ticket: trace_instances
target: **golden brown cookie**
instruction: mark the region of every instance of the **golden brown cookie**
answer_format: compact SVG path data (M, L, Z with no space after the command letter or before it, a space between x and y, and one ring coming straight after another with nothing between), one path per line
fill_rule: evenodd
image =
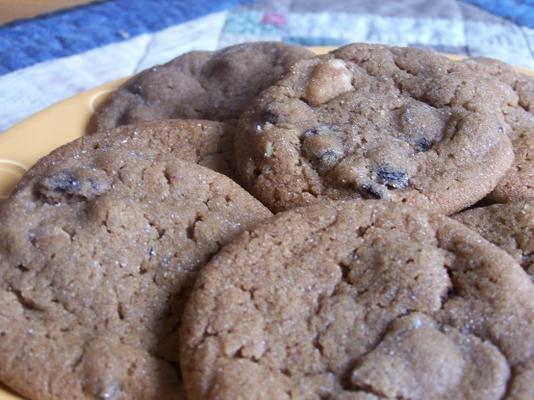
M229 124L215 121L201 120L163 120L140 123L133 125L126 125L100 132L96 135L87 135L71 145L78 146L78 151L89 151L93 149L102 147L123 148L132 151L141 151L156 154L163 152L169 152L183 160L198 164L233 178L235 177L232 131L233 127Z
M534 282L534 200L521 202L502 204L496 204L491 206L472 209L460 213L453 216L453 218L462 223L479 234L487 240L503 249L513 257L524 269Z
M242 230L271 215L269 211L230 179L207 168L180 160L182 148L175 148L174 136L169 135L166 147L164 136L155 136L152 141L135 134L136 128L124 128L123 145L104 145L101 138L80 139L57 150L37 163L0 208L0 380L29 399L184 399L178 366L177 328L180 322L183 304L198 270L226 243L230 241Z
M491 99L499 98L498 87L487 82L465 66L429 51L364 44L351 44L326 55L298 62L284 78L261 94L249 110L241 116L235 138L236 164L241 178L251 192L273 210L278 211L324 199L376 198L408 203L448 214L462 209L474 203L491 191L510 166L513 159L511 144L501 123L501 116Z
M228 47L215 52L197 51L186 53L163 65L156 66L146 70L135 76L119 88L95 114L97 130L105 130L121 125L154 120L190 118L214 120L221 120L235 119L257 94L277 81L293 63L301 59L310 57L314 54L306 49L278 42L253 42Z
M181 329L181 364L188 396L191 400L210 399L350 399L377 398L400 399L502 399L510 389L532 399L533 387L528 385L534 351L534 286L520 266L507 254L464 226L444 216L389 202L369 200L322 203L285 212L246 232L222 250L200 273L184 313Z
M480 76L496 79L503 84L501 94L504 100L501 105L505 120L508 125L508 133L512 141L515 157L514 163L492 192L488 196L489 201L506 202L517 201L534 198L534 79L513 70L511 66L502 62L487 58L473 58L463 61L465 65L474 70Z

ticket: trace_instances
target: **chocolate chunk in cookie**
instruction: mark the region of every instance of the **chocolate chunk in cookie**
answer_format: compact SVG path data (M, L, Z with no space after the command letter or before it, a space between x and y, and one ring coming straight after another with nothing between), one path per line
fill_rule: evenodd
M64 152L70 156L76 147L77 157L97 149L121 149L129 151L134 155L140 153L154 155L162 153L171 153L175 156L185 161L193 162L233 178L235 174L232 133L232 125L221 122L202 120L161 120L132 125L127 125L103 131L95 135L87 135L74 142L64 150L60 148L55 151L55 156L41 160L40 166L30 170L23 180L35 173L42 173L43 166L48 165L64 158ZM36 189L39 193L53 201L56 196L66 197L91 196L91 192L97 193L106 190L105 178L98 179L93 173L84 178L81 169L74 168L40 180L40 184Z
M73 170L63 170L45 177L37 183L35 189L41 195L48 201L53 202L59 202L66 199L75 198L92 199L106 192L110 188L109 181L104 174L93 171L88 171L82 168L77 168Z
M444 213L452 213L473 204L492 190L511 165L513 158L510 140L502 129L503 117L497 105L502 98L495 82L488 82L464 65L425 50L353 43L326 55L300 61L292 67L291 73L262 93L240 119L235 138L236 164L242 181L253 194L273 210L279 211L311 203L324 198L341 199L372 197L408 203Z
M159 130L154 136L141 133L156 131L127 127L108 137L97 135L70 143L41 160L28 173L0 209L0 380L27 398L52 399L185 399L178 366L178 328L184 303L198 271L222 246L230 241L242 230L271 215L267 209L227 177L198 165L180 160L188 150L209 137L191 129L190 142L173 134L189 130L187 123L174 122L173 129ZM184 157L199 162L204 148ZM205 123L197 122L199 129Z

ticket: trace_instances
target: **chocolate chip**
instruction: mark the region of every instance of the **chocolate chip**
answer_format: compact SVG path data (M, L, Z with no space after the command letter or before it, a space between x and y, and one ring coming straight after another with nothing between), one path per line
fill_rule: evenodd
M425 137L421 137L414 140L414 146L417 151L422 151L420 152L428 151L432 146L432 141L429 139Z
M318 130L315 128L314 128L306 130L303 134L303 137L306 138L318 135Z
M39 185L44 189L48 191L52 191L58 193L67 193L72 194L77 193L80 189L80 182L72 172L68 171L63 171L55 175L47 177L42 180Z
M268 122L274 125L275 124L278 122L278 115L272 111L270 110L266 110L264 113L263 119L267 122Z
M71 199L75 198L82 199L91 199L102 194L108 190L110 186L109 180L102 171L79 171L76 173L72 171L60 171L59 173L46 177L36 184L37 193L52 202L58 202L62 198Z
M361 190L360 192L362 196L366 199L381 199L385 198L385 194L384 189L375 184L369 183L365 183L367 184L363 184L360 188Z
M408 180L408 175L404 172L393 168L389 166L384 165L377 168L375 172L377 177L378 182L387 186L391 188L401 189L407 186Z
M143 88L141 84L137 83L129 87L131 93L141 96L143 91Z

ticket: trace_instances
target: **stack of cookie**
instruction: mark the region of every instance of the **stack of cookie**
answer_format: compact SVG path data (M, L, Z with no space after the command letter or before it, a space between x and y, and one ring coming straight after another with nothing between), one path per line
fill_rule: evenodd
M533 399L534 390L534 81L497 61L476 59L456 62L424 50L355 43L321 56L291 45L264 42L233 46L217 52L192 52L137 75L116 91L95 115L96 132L61 147L35 164L0 208L0 380L28 399L338 399Z

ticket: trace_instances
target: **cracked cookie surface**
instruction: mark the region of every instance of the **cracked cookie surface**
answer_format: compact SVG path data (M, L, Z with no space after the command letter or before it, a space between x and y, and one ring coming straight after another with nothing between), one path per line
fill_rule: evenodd
M359 198L382 199L408 203L444 213L452 213L472 204L490 192L512 163L513 155L510 141L504 130L501 117L495 113L494 99L500 99L497 85L487 83L465 66L431 52L415 49L362 44L351 44L326 55L298 62L284 78L262 93L240 119L235 137L237 171L249 190L273 210L278 211L312 203L322 198L341 199Z
M271 215L265 207L228 178L201 166L180 160L180 155L171 139L166 148L162 136L150 144L126 135L136 146L103 146L104 140L81 139L64 146L42 160L25 176L12 195L0 206L0 299L0 380L27 398L52 399L185 399L179 376L177 331L185 298L198 271L220 247L231 240L242 230ZM93 148L85 144L96 142L100 145Z
M71 145L77 147L77 152L92 151L98 148L122 148L133 152L140 151L146 154L171 153L180 159L198 164L233 178L235 174L231 125L222 122L203 120L164 120L160 121L153 121L132 125L127 125L99 132L98 134L84 136ZM44 163L54 162L50 156ZM73 152L72 146L66 151Z
M131 79L119 88L96 113L96 122L97 130L109 129L121 125L153 120L189 118L215 120L236 119L244 108L248 106L255 96L278 80L292 64L301 59L312 57L313 53L306 49L278 42L256 42L231 46L215 52L195 51L184 54L165 64L153 67L142 72Z
M373 200L355 200L317 204L278 214L267 222L247 231L226 247L201 271L184 312L180 334L180 357L189 399L334 399L339 400L372 399L473 399L530 398L533 394L529 380L533 373L534 331L534 287L520 266L507 254L464 226L444 216L428 213L403 205Z
M501 105L505 120L509 127L508 133L512 141L515 158L512 166L494 189L488 196L490 200L501 202L510 202L534 198L534 78L527 76L516 71L509 65L496 60L485 58L474 58L463 61L466 65L480 75L498 79L504 86L500 92L504 97Z
M462 223L479 234L487 240L503 249L513 257L524 269L528 274L534 283L534 200L502 204L496 204L491 206L476 208L462 212L453 216L454 219Z

